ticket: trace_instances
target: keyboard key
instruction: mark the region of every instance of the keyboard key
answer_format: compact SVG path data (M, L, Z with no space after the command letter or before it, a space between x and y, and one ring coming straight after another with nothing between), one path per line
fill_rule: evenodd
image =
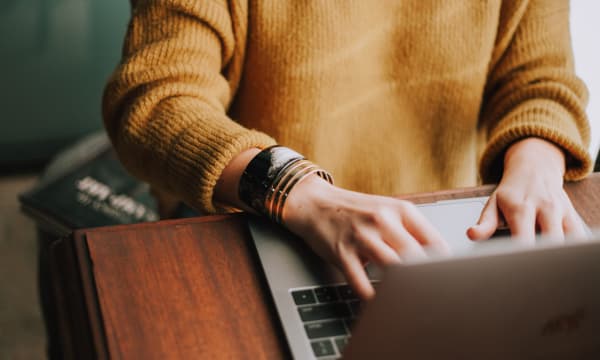
M342 354L343 350L347 344L348 342L348 337L341 337L339 338L335 338L335 343L339 353Z
M298 311L302 320L305 322L310 321L330 319L336 319L345 318L350 316L350 311L346 303L329 303L327 304L315 305L299 307Z
M315 295L311 289L307 289L309 290L305 290L293 291L292 294L293 298L296 305L301 305L312 304L316 303Z
M358 316L360 312L361 306L361 302L359 301L351 301L347 303L349 305L353 315L356 316Z
M326 337L332 337L336 336L347 335L347 332L343 322L340 320L336 320L334 321L326 321L322 322L310 323L305 325L305 329L308 337L311 339Z
M314 291L319 302L334 302L338 300L338 296L336 291L334 287L321 287L319 288L315 288Z
M351 287L347 285L337 286L337 290L342 300L358 300L358 298L357 294L353 291Z
M311 344L314 353L316 357L319 357L335 355L335 351L333 346L330 340L328 339L324 339L326 340L313 341Z

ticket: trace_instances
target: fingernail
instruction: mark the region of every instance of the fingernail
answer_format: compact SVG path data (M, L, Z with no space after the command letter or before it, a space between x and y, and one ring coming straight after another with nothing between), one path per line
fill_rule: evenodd
M466 233L468 239L472 241L477 241L478 239L477 234L473 234L473 231L475 231L475 226L469 228Z

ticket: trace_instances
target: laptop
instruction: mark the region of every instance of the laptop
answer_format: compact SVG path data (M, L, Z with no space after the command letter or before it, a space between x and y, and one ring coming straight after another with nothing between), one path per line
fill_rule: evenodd
M250 230L293 357L297 359L337 359L341 357L353 359L421 358L500 359L512 358L543 359L600 359L600 234L596 234L590 241L558 245L542 240L533 247L521 248L505 237L477 243L468 240L465 233L467 228L476 222L488 198L480 197L419 205L420 209L449 242L453 255L394 266L383 270L368 266L367 271L377 293L375 299L367 304L361 303L338 270L322 260L299 239L282 228L258 217L250 219Z

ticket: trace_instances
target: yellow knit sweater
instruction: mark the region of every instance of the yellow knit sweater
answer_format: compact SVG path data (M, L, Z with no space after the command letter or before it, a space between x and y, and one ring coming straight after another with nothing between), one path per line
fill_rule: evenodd
M103 108L106 128L121 158L131 172L201 210L214 213L213 188L224 167L236 154L250 147L266 147L277 142L300 152L332 173L338 186L369 193L396 194L475 185L478 181L497 181L501 173L503 153L512 142L527 136L539 136L560 145L568 155L567 179L580 179L591 170L591 160L587 152L590 130L584 113L586 88L574 74L568 20L568 0L460 1L432 0L385 1L339 0L315 1L260 0L132 0L133 12L121 62L106 87Z

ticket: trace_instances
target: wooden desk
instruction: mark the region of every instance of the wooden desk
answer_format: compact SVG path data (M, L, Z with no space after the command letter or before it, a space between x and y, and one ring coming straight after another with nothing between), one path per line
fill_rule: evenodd
M250 241L244 215L208 217L77 231L73 238L59 242L53 249L55 276L60 280L55 290L57 298L62 305L60 326L66 358L107 358L164 359L168 358L197 359L277 359L290 357L255 251ZM594 174L584 181L566 186L577 209L588 224L600 227L600 174ZM404 197L416 202L487 195L493 188L483 187L408 196Z

